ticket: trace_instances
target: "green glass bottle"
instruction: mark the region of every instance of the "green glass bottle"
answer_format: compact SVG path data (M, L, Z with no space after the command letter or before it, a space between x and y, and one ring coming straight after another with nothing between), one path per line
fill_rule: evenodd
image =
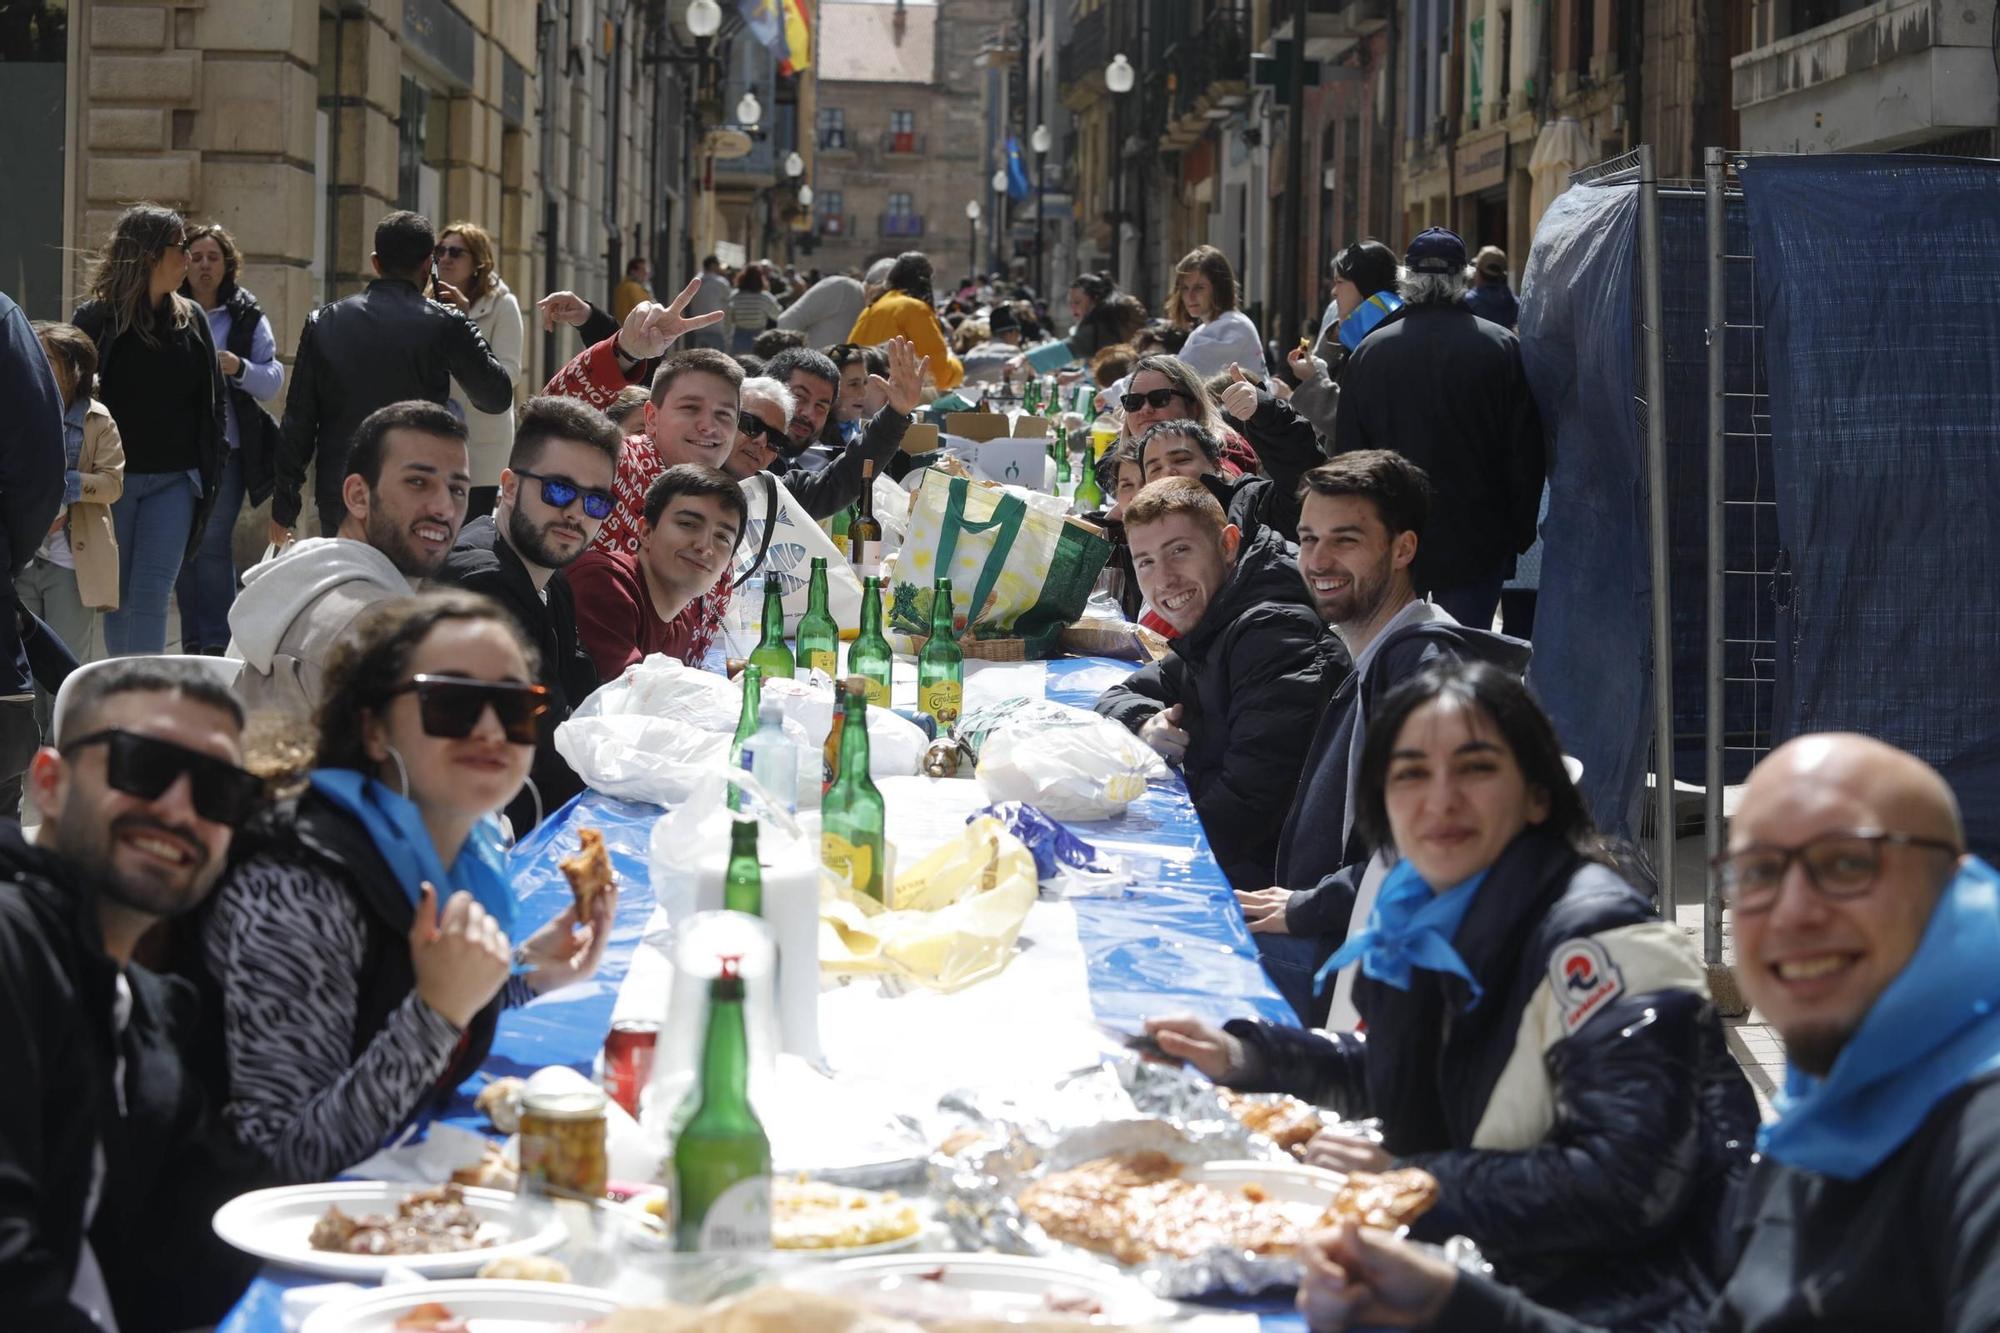
M761 869L757 848L759 824L755 819L739 819L732 825L730 858L726 870L724 888L724 905L727 910L756 915L762 915L762 896Z
M822 863L857 891L888 905L884 860L884 802L870 775L865 686L855 680L848 681L846 718L841 740L840 765L836 780L824 797L822 813Z
M738 958L723 957L721 974L710 985L710 1009L701 1061L696 1107L676 1141L672 1166L675 1250L691 1253L767 1251L771 1249L771 1157L769 1141L749 1101L749 1055L743 1007L744 984L737 970Z
M1071 458L1066 433L1059 424L1054 430L1057 470L1057 483L1059 494L1072 482Z
M805 670L819 670L831 679L837 674L839 626L828 610L828 563L824 557L814 557L811 562L807 609L800 622L796 638L798 668Z
M1074 494L1075 504L1078 511L1084 513L1093 512L1101 508L1104 498L1097 476L1097 469L1086 446L1081 464L1080 478Z
M1041 388L1039 379L1031 375L1024 390L1022 403L1023 411L1029 415L1036 415L1039 409Z
M731 742L729 752L729 763L732 769L740 767L744 744L756 732L758 710L761 698L762 669L752 661L744 666L742 674L743 702L738 725ZM727 792L727 806L732 810L740 809L741 793L732 785Z
M941 735L954 726L962 710L963 692L963 656L955 635L951 580L940 578L934 586L931 631L918 659L918 707L934 719Z
M774 576L767 574L764 581L764 597L762 615L762 636L750 655L749 663L760 668L764 679L790 678L794 675L795 664L792 652L785 639L782 592Z
M864 579L859 634L848 650L848 671L866 681L866 694L869 705L887 708L891 703L893 652L882 626L880 578L871 577Z
M874 512L873 495L874 464L871 459L862 464L862 489L856 505L851 508L852 517L841 531L845 532L848 555L856 575L864 579L881 574L883 529Z

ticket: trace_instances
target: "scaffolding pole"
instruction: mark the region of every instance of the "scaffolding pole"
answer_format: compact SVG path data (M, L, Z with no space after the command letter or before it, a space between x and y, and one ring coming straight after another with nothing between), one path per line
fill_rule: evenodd
M1703 945L1705 961L1712 966L1722 965L1722 900L1714 865L1724 848L1725 739L1726 733L1724 676L1726 645L1724 574L1726 565L1727 307L1727 272L1726 153L1712 146L1705 151L1705 207L1708 248L1707 329L1708 386L1705 713L1706 750L1704 808L1705 849L1708 861L1704 876Z
M1675 860L1673 662L1669 547L1669 518L1661 266L1660 208L1654 149L1649 143L1637 147L1639 178L1639 228L1647 430L1646 449L1651 587L1652 663L1655 722L1656 869L1659 877L1662 915L1672 921L1675 907Z

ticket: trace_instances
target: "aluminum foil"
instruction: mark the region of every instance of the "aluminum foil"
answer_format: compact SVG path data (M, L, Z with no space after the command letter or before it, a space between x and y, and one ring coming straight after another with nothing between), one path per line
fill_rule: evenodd
M1052 1239L1020 1209L1017 1199L1026 1186L1045 1175L1108 1156L1156 1150L1186 1165L1228 1160L1295 1160L1265 1136L1252 1133L1226 1111L1208 1080L1176 1066L1112 1057L1101 1064L1072 1074L1047 1092L1011 1097L970 1090L947 1095L939 1111L962 1126L960 1151L931 1158L931 1192L955 1245L966 1250L1114 1263L1104 1255ZM1244 1297L1298 1285L1299 1265L1291 1255L1259 1255L1219 1247L1192 1259L1162 1257L1119 1268L1161 1298ZM1490 1272L1472 1242L1456 1237L1443 1251L1455 1263L1474 1272ZM1355 1123L1342 1128L1359 1134L1372 1126Z

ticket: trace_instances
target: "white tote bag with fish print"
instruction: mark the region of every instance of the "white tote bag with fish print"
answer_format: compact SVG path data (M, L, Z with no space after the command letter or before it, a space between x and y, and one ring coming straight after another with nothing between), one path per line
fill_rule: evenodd
M731 608L730 623L744 625L754 642L762 607L751 603L754 593L745 586L757 571L781 589L786 635L794 635L806 610L811 559L818 557L828 560L829 611L847 640L858 632L862 588L847 559L778 479L764 472L740 482L749 513L746 534L735 552L733 567L736 605Z

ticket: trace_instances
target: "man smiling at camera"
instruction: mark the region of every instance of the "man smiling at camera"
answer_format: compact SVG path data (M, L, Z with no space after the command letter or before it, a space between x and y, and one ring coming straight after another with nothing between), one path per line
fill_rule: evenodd
M1773 1121L1762 1129L1734 1266L1707 1321L1716 1333L1806 1333L1810 1331L1992 1330L2000 1318L2000 967L2000 872L1967 853L1957 803L1939 773L1908 754L1858 734L1801 736L1776 750L1751 772L1718 869L1734 919L1741 990L1783 1038L1790 1071ZM1577 1333L1584 1327L1378 1232L1345 1227L1309 1239L1299 1303L1314 1330L1382 1327Z
M1172 476L1143 487L1125 510L1124 523L1136 577L1147 601L1179 634L1167 655L1102 693L1095 710L1133 730L1167 760L1180 765L1221 869L1237 889L1261 889L1270 885L1277 840L1320 708L1346 671L1346 655L1313 610L1286 542L1270 529L1247 542L1198 480Z
M471 484L465 426L454 414L438 404L413 400L380 408L363 420L346 453L341 495L347 510L334 537L300 540L244 574L244 589L230 608L231 654L246 662L235 688L246 709L273 709L304 720L319 703L321 678L334 649L360 614L381 601L408 595L440 571L463 523Z

